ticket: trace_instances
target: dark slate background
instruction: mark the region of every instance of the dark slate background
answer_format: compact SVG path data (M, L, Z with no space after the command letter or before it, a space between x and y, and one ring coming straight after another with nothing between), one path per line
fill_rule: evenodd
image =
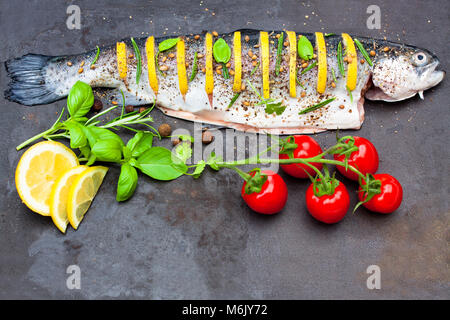
M450 274L448 269L449 213L448 91L449 83L447 78L439 87L425 92L425 101L415 98L396 104L365 102L366 120L361 130L354 133L373 140L381 156L380 172L389 172L400 180L404 188L404 200L400 209L392 215L382 216L360 209L357 214L349 213L339 225L327 226L316 222L306 212L303 195L309 183L283 175L289 186L289 200L282 213L271 217L264 217L251 212L240 198L241 181L236 174L225 170L219 173L207 171L199 181L185 176L175 182L159 183L141 175L136 195L126 203L115 203L115 187L119 168L111 169L96 199L78 231L62 235L48 218L32 213L21 202L15 190L14 171L22 152L15 152L15 146L27 138L49 127L66 101L62 101L46 106L29 108L0 99L2 114L0 118L0 175L2 190L0 197L0 298L125 298L178 299L182 298L241 299L368 298L431 298L448 299ZM448 69L449 1L186 1L24 1L5 0L0 3L0 27L1 33L0 62L31 52L53 55L78 53L131 36L196 33L206 30L225 32L247 27L279 30L285 28L303 32L344 32L404 42L433 50L440 58L443 69ZM366 268L373 264L381 266L382 290L366 289ZM66 285L66 268L73 263L81 267L81 290L67 290ZM66 26L68 4L78 4L81 9L81 30L69 30ZM381 30L368 30L366 8L371 3L381 7ZM194 130L191 123L169 118L154 110L156 124L167 122L174 127ZM334 142L334 131L315 136L324 147ZM6 89L7 79L3 64L0 69L0 90ZM353 204L355 184L349 183Z

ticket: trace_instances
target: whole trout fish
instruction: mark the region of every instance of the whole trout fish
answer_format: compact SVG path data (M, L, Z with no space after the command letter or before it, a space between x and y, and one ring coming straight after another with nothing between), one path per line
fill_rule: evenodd
M219 36L216 32L172 38L167 37L155 38L125 39L113 45L101 47L83 54L62 56L47 56L31 54L5 62L7 70L12 80L5 94L6 99L26 105L47 104L66 97L74 83L79 80L87 83L94 88L98 96L114 104L121 103L124 95L127 105L143 105L156 103L157 107L169 116L224 126L246 131L279 134L313 133L331 129L359 129L364 121L363 98L393 102L403 100L418 94L423 98L423 91L436 85L443 80L445 72L436 70L439 63L438 58L428 50L393 42L362 37L353 38L347 34L301 34L290 31L270 32L245 29Z

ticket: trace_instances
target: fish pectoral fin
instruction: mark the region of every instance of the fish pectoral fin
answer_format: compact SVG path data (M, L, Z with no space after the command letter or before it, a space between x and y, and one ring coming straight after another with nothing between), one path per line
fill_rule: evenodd
M124 99L125 105L131 105L135 106L151 104L155 101L153 97L140 97L127 91L126 88L94 88L93 90L96 97L108 103L112 103L114 105L118 104L122 105Z
M419 91L418 93L420 98L423 100L424 100L424 96L423 91Z
M397 101L400 101L405 100L412 97L416 94L416 92L397 98L392 97L383 92L380 88L376 87L372 87L368 90L367 90L364 96L366 98L369 100L374 101L399 102Z

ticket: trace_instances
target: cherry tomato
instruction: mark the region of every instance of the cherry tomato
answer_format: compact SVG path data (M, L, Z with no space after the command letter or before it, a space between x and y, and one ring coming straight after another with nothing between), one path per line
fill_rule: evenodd
M348 192L345 186L341 181L335 189L333 195L324 195L317 197L314 193L313 188L313 184L310 185L306 192L306 205L309 212L314 218L322 222L329 224L337 223L343 219L349 208L350 204L350 200Z
M261 173L268 176L259 193L246 194L245 191L246 182L244 182L241 193L244 200L251 209L262 214L274 214L282 210L286 203L288 196L288 190L284 181L281 176L269 170L262 170ZM254 172L250 174L253 176Z
M375 174L374 178L381 181L381 193L374 196L367 202L362 205L371 211L386 214L391 213L397 209L400 205L402 201L403 195L403 190L401 184L395 178L388 174ZM362 201L366 198L360 186L359 190L358 195L359 200ZM364 180L362 183L365 184Z
M312 137L304 135L295 135L294 138L295 142L298 146L293 152L294 158L308 158L316 156L323 152L320 146ZM290 164L288 165L281 165L282 170L288 174L294 177L301 178L308 178L308 176L304 170L306 170L311 176L315 176L316 174L315 170L303 164ZM322 170L322 163L312 163L319 171ZM278 159L289 159L289 156L286 154L280 154Z
M355 144L358 148L358 151L351 153L349 158L348 163L359 170L362 174L370 173L374 174L378 169L379 163L379 159L377 151L374 145L368 140L364 138L355 136ZM352 180L358 181L358 175L349 169L347 170L342 166L336 166L339 172L346 177ZM334 159L338 161L344 161L345 157L344 155L334 155Z

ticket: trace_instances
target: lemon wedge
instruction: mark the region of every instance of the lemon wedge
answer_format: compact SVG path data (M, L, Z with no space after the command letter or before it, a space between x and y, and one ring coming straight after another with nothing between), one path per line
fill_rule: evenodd
M89 208L108 170L108 168L101 166L94 166L82 172L74 181L70 187L68 195L67 206L67 213L68 219L73 228L77 229L85 214Z
M50 196L50 214L53 221L56 227L63 233L65 233L67 226L69 222L67 214L67 203L69 191L70 188L75 179L83 172L89 168L85 165L81 165L70 169L61 175L56 181L52 188Z
M15 177L16 188L20 197L27 207L33 211L45 216L50 216L50 196L52 188L56 180L65 172L69 169L79 165L77 157L74 152L61 143L50 141L44 141L34 145L23 154L16 168Z

